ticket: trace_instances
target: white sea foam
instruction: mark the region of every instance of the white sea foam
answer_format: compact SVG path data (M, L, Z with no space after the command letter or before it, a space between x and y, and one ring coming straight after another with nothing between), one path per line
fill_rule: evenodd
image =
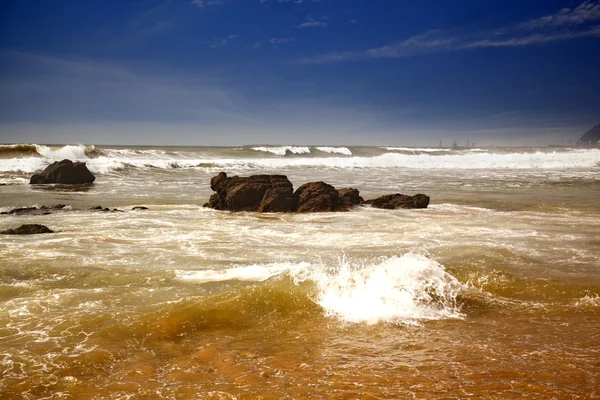
M86 154L86 147L79 145L71 145L56 149L35 145L42 157L0 158L0 172L17 172L32 173L40 170L52 162L66 158L76 161L85 161L89 169L94 173L106 173L127 167L168 169L184 168L247 169L279 169L289 167L316 167L337 169L344 168L397 168L420 169L547 169L594 168L600 165L600 150L590 149L547 151L513 151L494 153L485 153L472 151L437 154L424 152L409 154L393 152L372 156L319 157L317 153L311 155L309 147L295 147L291 146L255 148L255 150L285 155L287 151L300 155L299 157L264 158L246 155L239 158L217 158L213 153L209 154L194 152L173 153L160 150L104 149L99 157L89 158ZM320 148L333 152L345 153L348 148Z
M53 149L49 147L42 145L36 145L36 151L41 155L51 161L59 161L64 159L77 160L86 160L89 158L85 155L86 147L82 145L69 145L62 147L58 149Z
M339 260L332 265L323 263L313 264L307 262L241 266L223 270L176 271L176 278L184 281L200 283L231 280L254 281L261 282L278 275L289 274L297 284L308 281L315 283L319 292L315 300L323 309L327 316L336 317L345 322L374 324L380 322L404 324L417 324L422 320L432 320L462 317L456 298L463 286L436 261L423 255L412 253L408 253L398 257L388 258L369 263L352 262L345 259Z
M352 155L352 154L351 150L346 147L316 147L317 150L322 152L329 153L339 154L348 155Z
M402 324L416 324L421 320L432 320L463 317L455 300L462 287L456 279L446 272L443 266L426 256L408 252L400 257L393 257L385 259L380 262L365 265L352 263L342 259L339 264L328 271L314 270L308 277L317 283L319 289L318 302L328 316L337 317L346 322L374 324L380 322L386 322Z
M277 155L284 156L289 152L295 154L306 154L310 153L309 147L287 146L281 146L279 147L256 147L252 148L252 150L272 153Z
M188 281L198 283L214 282L234 280L247 281L255 281L259 282L290 271L294 271L308 267L307 263L292 264L288 263L280 263L282 264L262 265L254 265L237 267L219 270L213 270L183 271L179 270L175 271L177 280Z

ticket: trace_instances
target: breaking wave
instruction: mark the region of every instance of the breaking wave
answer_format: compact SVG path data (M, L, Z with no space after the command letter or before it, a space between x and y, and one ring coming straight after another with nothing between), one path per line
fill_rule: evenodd
M226 270L176 271L177 279L190 282L202 283L232 280L262 282L276 277L291 278L296 286L307 283L311 284L315 289L313 293L307 293L313 302L319 305L326 316L333 317L345 322L374 324L383 322L406 325L419 325L419 321L455 318L463 318L457 298L463 287L461 283L445 271L444 267L431 258L411 252L398 257L379 259L373 262L354 262L343 258L332 264L288 263L236 267Z
M351 150L346 147L316 147L315 149L321 152L327 153L340 154L351 156L352 154Z
M308 154L311 152L309 147L284 146L279 147L253 147L252 149L256 151L272 153L273 154L281 156L285 156L287 154Z
M600 149L562 149L550 151L546 149L523 149L509 150L483 149L455 150L447 149L371 148L323 147L312 148L293 146L242 148L181 148L175 149L137 148L98 149L93 146L73 145L54 147L39 145L20 144L0 146L0 172L13 172L32 173L42 169L52 162L67 158L76 161L85 161L92 173L105 173L131 168L153 168L164 169L187 168L203 168L241 170L262 169L277 169L289 167L348 168L382 168L433 169L512 169L520 170L536 169L597 168L600 163ZM291 153L294 157L285 157Z

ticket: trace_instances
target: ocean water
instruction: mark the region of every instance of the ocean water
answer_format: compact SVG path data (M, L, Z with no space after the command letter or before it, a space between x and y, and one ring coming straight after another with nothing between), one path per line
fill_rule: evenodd
M230 148L186 147L42 146L43 145L0 145L0 212L18 207L63 204L69 206L49 215L0 215L0 231L27 223L41 223L58 232L50 235L0 236L0 399L422 399L600 399L600 149L495 148L442 149L438 148L374 147L253 146ZM363 206L346 213L272 214L222 212L203 208L211 193L209 179L221 171L240 176L269 173L286 174L296 187L306 182L323 180L337 187L356 187L366 199L389 193L425 193L432 197L429 208L421 210L381 210ZM75 188L57 185L28 185L29 177L50 163L65 158L85 161L97 178L93 185ZM97 205L125 211L107 213L88 210ZM137 204L150 210L131 211Z

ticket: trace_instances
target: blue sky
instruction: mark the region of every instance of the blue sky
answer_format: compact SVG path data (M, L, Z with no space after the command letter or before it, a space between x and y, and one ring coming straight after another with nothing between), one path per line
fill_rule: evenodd
M170 0L90 1L68 0L0 0L0 142L208 145L274 144L423 145L469 141L484 145L542 145L577 138L600 121L600 0L571 1L543 0L454 0Z

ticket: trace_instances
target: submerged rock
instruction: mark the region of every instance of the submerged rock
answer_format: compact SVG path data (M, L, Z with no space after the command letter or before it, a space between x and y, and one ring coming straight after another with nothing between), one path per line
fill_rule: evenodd
M11 229L0 231L0 234L17 235L39 234L48 233L55 233L44 225L36 224L24 224L15 229Z
M44 215L51 214L53 210L70 210L71 208L66 205L58 204L59 205L47 206L43 205L39 208L35 207L21 207L10 210L11 211L0 212L0 214L11 215Z
M30 180L30 184L89 184L94 182L95 177L88 169L85 162L75 162L65 159L61 161L55 162L47 167L43 172L33 175Z
M131 209L134 210L149 210L149 208L144 206L135 206Z
M240 211L279 212L289 212L294 211L294 203L293 186L286 176L280 175L255 175L247 177L227 177L226 173L222 172L211 179L211 187L216 193L211 196L208 203L203 206L219 210Z
M364 204L371 204L372 207L386 209L396 209L401 208L406 209L421 208L425 208L429 205L430 197L423 194L417 194L413 196L410 196L402 194L388 194L375 199L365 201Z

